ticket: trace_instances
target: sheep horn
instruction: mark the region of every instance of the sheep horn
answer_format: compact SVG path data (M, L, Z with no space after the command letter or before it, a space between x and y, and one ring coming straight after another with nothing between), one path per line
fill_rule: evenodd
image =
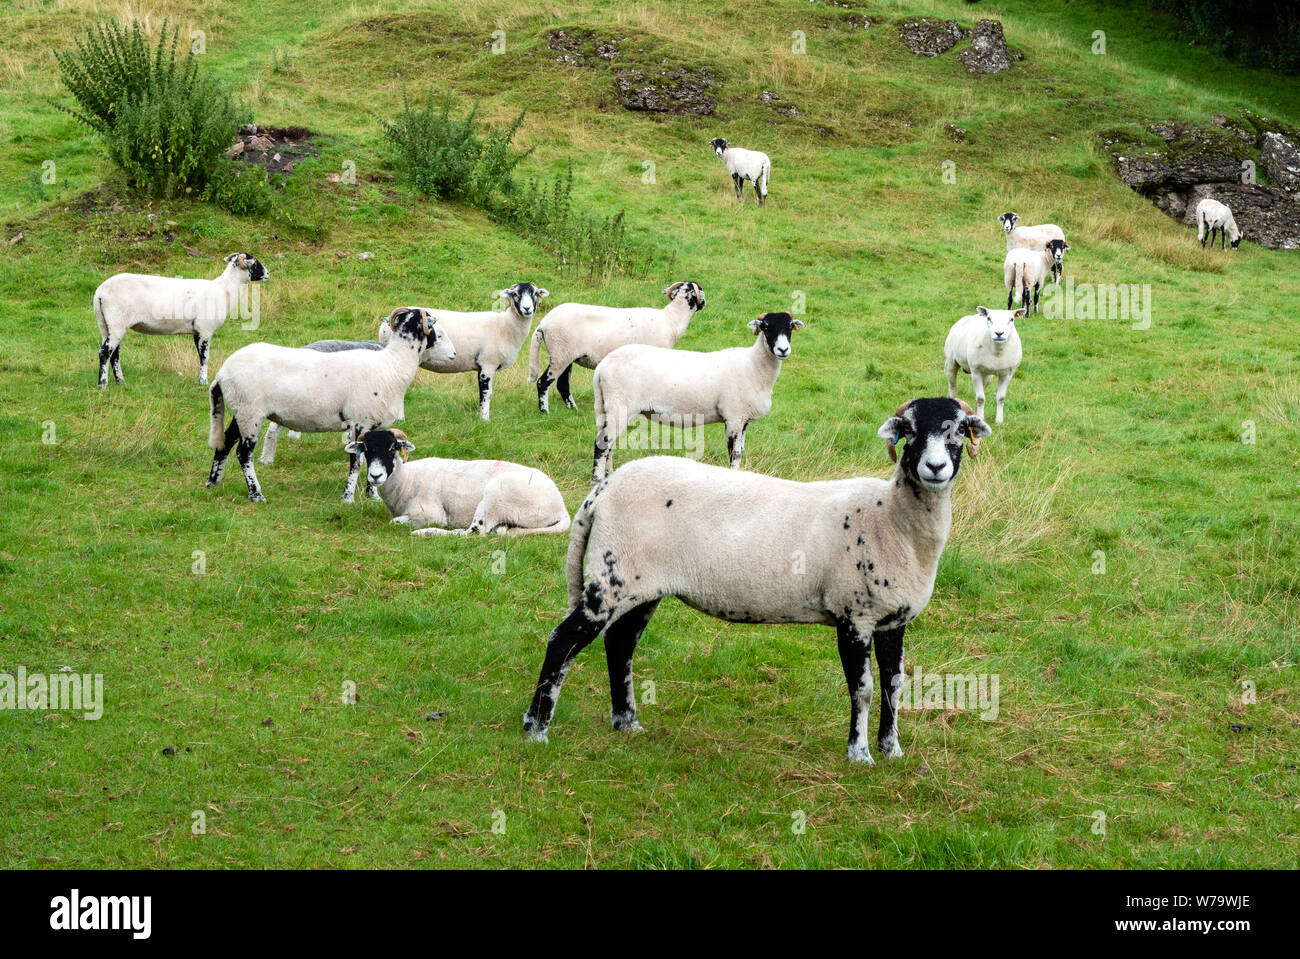
M436 320L427 310L421 310L421 317L423 330L426 336L432 333L434 324Z
M887 441L887 449L891 462L897 463L897 455L895 447L898 438L897 433L894 439ZM901 417L906 410L915 402L915 398L906 402L899 406L893 414L893 418Z
M398 442L410 444L408 436L400 429L393 428L390 431ZM401 453L402 461L406 461L409 455L408 451L403 446Z
M400 307L393 310L387 318L387 322L390 328L396 331L398 323L398 316L406 311L407 308Z
M968 441L967 446L969 454L973 458L977 456L980 448L980 439L972 434L974 433L968 428L966 431ZM970 416L974 416L975 412L965 401L958 399L957 403L966 415Z

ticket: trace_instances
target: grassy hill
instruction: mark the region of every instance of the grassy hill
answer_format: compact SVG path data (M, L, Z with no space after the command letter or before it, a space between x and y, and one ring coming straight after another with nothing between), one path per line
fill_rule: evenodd
M0 712L0 862L7 866L480 866L1239 867L1296 865L1300 790L1300 538L1296 472L1300 464L1300 277L1294 252L1202 252L1191 233L1119 183L1095 133L1118 124L1252 110L1295 125L1300 109L1294 81L1228 64L1174 42L1166 20L1129 5L923 2L717 4L584 2L561 14L521 2L111 4L25 0L0 24L0 308L6 330L0 368L0 671L103 673L107 707L97 723L66 713ZM405 302L484 309L501 286L531 278L564 300L652 305L672 279L700 281L710 301L679 345L704 350L749 342L744 323L803 294L808 307L769 416L749 429L746 468L800 480L888 473L878 425L906 398L943 394L942 341L955 318L1003 299L1001 211L1065 228L1074 282L1150 285L1151 328L1122 319L1024 319L1025 360L1010 389L1007 418L956 481L954 526L931 605L907 632L908 669L999 675L999 715L924 709L900 717L903 761L856 769L843 760L848 708L832 629L728 625L666 602L642 641L635 670L656 689L634 739L610 731L603 652L594 646L574 665L546 748L527 744L519 728L548 632L564 613L563 538L420 540L390 525L382 503L339 504L345 461L331 436L281 442L277 464L259 470L269 504L249 504L237 469L208 491L207 400L188 339L128 335L121 352L128 384L99 392L91 291L118 270L215 277L223 254L245 249L268 264L260 330L229 321L213 342L212 369L246 342L371 336L376 317ZM243 219L198 202L146 203L123 188L100 145L64 114L52 53L97 19L126 13L205 32L204 66L235 86L261 124L309 127L321 152L289 178L290 218ZM672 274L593 281L477 211L418 199L385 167L380 121L432 88L503 123L526 107L527 176L572 169L583 209L626 213L637 237L676 256ZM574 508L586 492L593 435L589 371L574 371L578 409L539 417L525 359L497 378L491 424L476 420L473 377L421 375L407 398L405 427L421 455L502 457L546 469ZM704 65L720 78L714 116L660 117L619 107L609 61L561 62L545 36L555 29L620 39L617 66ZM997 76L970 77L952 54L919 60L900 43L896 20L911 15L999 18L1020 61ZM719 135L774 156L769 205L738 204L707 140ZM707 428L705 461L726 463L722 427ZM1093 30L1105 30L1107 54L1092 54ZM506 53L490 53L493 30L505 30ZM356 185L330 180L354 163Z

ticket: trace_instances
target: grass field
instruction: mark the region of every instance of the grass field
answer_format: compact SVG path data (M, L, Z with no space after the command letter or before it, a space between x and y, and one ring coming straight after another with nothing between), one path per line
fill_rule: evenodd
M103 673L106 705L99 722L65 712L0 712L0 865L38 867L433 866L694 867L1294 867L1300 859L1300 507L1300 276L1294 251L1213 252L1118 181L1094 133L1117 124L1249 110L1300 123L1296 82L1192 54L1147 10L1088 3L863 2L856 11L792 0L762 5L592 2L541 8L525 3L17 2L0 27L0 306L5 332L0 358L0 671ZM955 318L1002 299L1000 212L1065 228L1073 282L1150 285L1151 328L1122 319L1024 319L1025 360L1010 389L1007 418L956 481L954 526L931 605L907 632L908 668L999 676L1000 713L921 709L900 718L904 760L858 769L843 760L848 708L832 629L729 625L666 602L643 639L634 667L656 690L633 739L612 732L603 653L593 645L570 673L547 747L526 743L520 725L549 631L564 613L563 537L419 539L389 525L382 503L339 504L346 462L330 436L282 442L276 464L258 471L270 503L251 505L237 469L208 491L207 402L189 340L128 334L122 352L127 386L97 390L93 288L118 270L215 277L223 254L246 249L269 266L258 331L230 321L214 340L212 368L246 342L371 336L375 317L404 302L486 309L494 289L531 278L562 301L656 304L669 280L699 280L710 302L679 345L704 350L748 342L746 322L803 294L808 308L768 416L749 430L746 468L800 480L888 473L878 426L902 400L943 393L942 340ZM64 114L52 53L97 19L126 14L205 32L204 66L233 84L262 124L304 125L324 135L322 155L291 180L295 221L242 219L197 202L145 203L123 188L100 145ZM379 121L431 88L502 122L526 107L527 174L573 169L582 205L603 213L625 208L635 233L676 256L673 274L590 281L475 210L420 200L386 174ZM589 371L573 374L579 409L539 417L524 358L497 378L491 424L476 420L473 377L421 375L407 397L405 426L421 455L502 457L546 469L575 508L587 490L593 432ZM557 27L626 38L627 62L706 64L724 79L715 116L658 118L618 107L609 67L558 64L542 34ZM913 58L889 21L910 14L999 18L1023 60L996 77L969 77L954 56ZM719 135L774 155L769 205L739 204L706 141ZM705 461L726 463L722 427L707 427ZM800 111L787 119L759 101L766 89ZM1107 31L1107 54L1092 55L1093 30ZM871 28L847 30L847 13L867 14ZM355 186L326 179L353 162ZM508 52L488 50L499 27Z

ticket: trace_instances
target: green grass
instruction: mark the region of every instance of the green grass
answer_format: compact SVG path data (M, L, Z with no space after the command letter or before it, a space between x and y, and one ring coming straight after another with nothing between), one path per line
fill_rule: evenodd
M702 10L691 4L588 2L559 17L517 3L182 3L130 9L206 31L206 66L238 87L261 124L304 124L328 136L320 159L294 174L293 219L243 220L198 203L147 204L124 193L100 146L48 102L59 93L51 51L117 4L27 1L5 18L0 45L0 308L7 330L0 365L0 670L102 672L108 705L97 723L62 713L0 712L0 862L8 866L267 866L1294 867L1300 857L1298 743L1300 352L1296 255L1244 244L1236 255L1202 252L1190 233L1119 184L1093 132L1171 115L1198 121L1243 108L1300 123L1294 82L1190 53L1152 12L1086 3L862 3L869 30L840 29L843 9L794 0ZM219 491L205 490L207 407L187 340L129 335L122 350L127 387L95 390L97 338L88 300L99 281L118 270L215 276L221 254L247 249L270 267L259 331L229 322L213 343L213 368L243 343L372 335L376 317L403 302L471 308L518 278L548 286L555 302L654 303L670 279L698 279L710 301L680 345L703 350L746 342L743 324L805 292L808 311L768 417L749 430L747 467L800 480L887 473L877 427L901 400L942 393L941 342L953 319L1002 298L999 212L1064 226L1075 281L1151 284L1154 324L1143 332L1120 320L1023 320L1026 358L1010 390L1007 418L957 480L954 529L931 605L908 631L908 666L1000 675L1001 713L911 711L900 720L905 760L862 770L842 760L848 708L830 629L725 625L670 600L651 623L636 661L637 680L656 683L635 739L611 732L603 654L593 646L571 671L547 748L526 744L519 727L549 631L564 612L563 538L422 540L390 526L381 503L339 504L345 465L333 438L282 442L276 466L259 470L269 504L250 505L236 469ZM575 199L602 213L625 207L636 234L676 253L677 275L586 285L527 241L462 206L427 204L387 175L378 120L431 88L504 122L526 107L527 174L575 168ZM498 377L490 425L476 421L473 377L420 376L405 404L416 455L500 456L545 468L575 508L585 491L593 436L588 371L573 375L580 409L538 417L523 361ZM625 38L626 63L704 63L725 79L716 117L661 119L620 109L608 69L559 65L541 35L561 26ZM970 78L953 56L912 58L887 20L911 14L1000 17L1023 61L996 77ZM737 205L706 140L719 134L774 155L770 203ZM767 88L801 111L787 120L758 102ZM721 426L707 428L706 461L725 462ZM495 28L507 30L507 55L487 52ZM1089 53L1094 29L1107 31L1107 56ZM353 161L357 186L326 180ZM949 121L972 132L969 144L946 139ZM807 55L790 53L791 31L807 33ZM193 812L206 813L207 835L191 835ZM57 183L32 178L51 159Z

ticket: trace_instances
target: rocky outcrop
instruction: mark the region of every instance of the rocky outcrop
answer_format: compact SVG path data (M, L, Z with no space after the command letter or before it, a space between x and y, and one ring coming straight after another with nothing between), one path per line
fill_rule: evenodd
M905 20L900 25L900 35L904 43L913 54L924 57L935 57L955 47L957 43L971 35L971 31L963 29L955 20L939 20L928 18L922 18L914 20Z
M1269 132L1263 135L1259 163L1270 183L1279 187L1288 192L1293 192L1300 188L1300 149L1296 144L1279 133Z
M1012 62L1012 58L1006 44L1002 26L999 21L981 19L974 29L970 47L958 53L958 57L970 74L990 74L1000 72L1009 68Z
M622 69L615 72L616 94L621 105L628 110L675 114L711 115L717 107L716 94L721 80L708 69L665 65L655 74L649 75L637 69Z

